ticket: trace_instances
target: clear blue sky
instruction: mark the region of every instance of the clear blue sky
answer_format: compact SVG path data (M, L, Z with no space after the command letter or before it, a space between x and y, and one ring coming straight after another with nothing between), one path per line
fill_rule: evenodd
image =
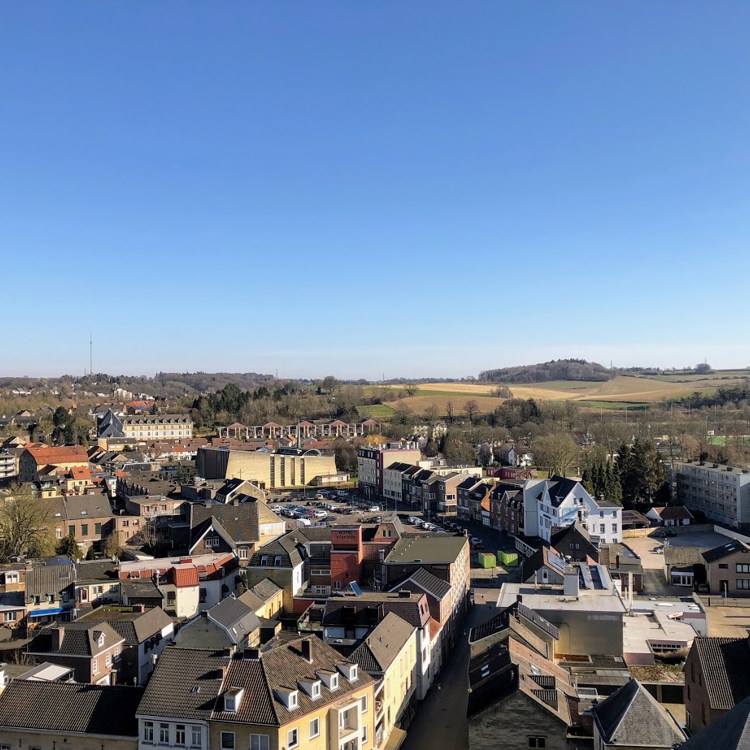
M51 375L87 369L89 331L93 332L95 371L153 374L156 370L257 371L295 377L467 376L487 368L580 356L607 364L685 366L707 359L715 367L750 366L748 346L750 247L750 4L746 2L548 2L389 2L251 2L129 2L77 0L72 2L6 2L0 5L0 273L4 318L0 331L0 375Z

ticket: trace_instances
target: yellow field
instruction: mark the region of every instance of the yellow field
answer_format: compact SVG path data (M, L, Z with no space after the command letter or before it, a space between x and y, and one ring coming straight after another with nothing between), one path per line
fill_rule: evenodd
M683 383L633 376L617 376L610 381L596 382L558 381L525 385L508 385L514 398L561 401L587 401L620 403L627 402L649 403L688 395L696 391L711 389L728 382L710 378ZM417 394L398 401L416 413L424 413L432 407L437 407L441 414L445 414L450 403L458 416L468 400L476 401L482 413L493 411L504 400L490 395L496 388L498 384L454 382L419 383ZM398 389L402 386L389 386Z

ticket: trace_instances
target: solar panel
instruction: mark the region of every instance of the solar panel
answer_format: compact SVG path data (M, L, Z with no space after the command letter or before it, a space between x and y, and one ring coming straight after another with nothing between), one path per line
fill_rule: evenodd
M362 596L362 591L358 583L353 581L348 584L348 586L355 595L356 596Z

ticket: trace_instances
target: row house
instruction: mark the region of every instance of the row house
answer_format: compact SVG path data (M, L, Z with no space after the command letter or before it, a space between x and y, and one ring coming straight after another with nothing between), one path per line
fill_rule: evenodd
M355 643L364 640L389 613L394 613L416 630L416 700L424 700L442 664L439 646L433 635L439 630L439 625L431 617L427 597L424 592L415 592L405 589L392 592L363 592L361 596L351 597L331 597L326 600L322 621L324 639L330 644Z
M25 581L25 595L27 626L32 628L46 623L73 619L75 615L75 592L76 566L68 556L55 556L33 561L27 565Z
M396 746L405 735L403 729L407 727L415 710L417 679L417 629L393 612L388 612L350 655L350 659L355 662L376 681L374 695L375 746L380 748L393 737L392 746Z
M172 619L159 607L147 609L142 606L129 607L104 605L93 610L76 621L93 627L104 624L108 625L124 639L121 648L117 665L117 682L121 684L143 685L147 683L156 662L166 646L174 641L174 625Z
M411 469L418 469L407 463L398 461L391 464L383 470L383 497L388 501L392 501L396 504L402 502L403 498L403 475Z
M139 727L139 750L155 748L205 748L265 750L305 748L309 750L372 750L375 746L374 679L317 637L291 640L268 650L249 649L231 656L204 650L166 649L160 659L137 712Z
M379 497L383 495L384 485L384 470L394 463L403 463L415 465L421 460L421 452L415 443L410 443L403 445L398 442L377 447L359 447L357 455L359 488L365 495Z
M94 624L85 622L59 623L45 628L32 640L27 649L27 653L36 659L38 663L45 661L74 670L74 678L76 682L103 685L114 684L119 661L125 639L106 622Z
M490 510L490 524L493 528L506 531L515 536L521 536L525 534L524 521L524 507L522 485L501 482L492 488L489 494Z
M83 552L93 546L98 547L114 530L114 518L109 500L106 495L100 494L76 495L50 498L48 501L51 512L50 524L54 530L55 539L60 540L67 536L74 536Z
M138 727L135 714L143 695L143 688L119 685L115 686L84 685L71 682L55 682L15 679L6 687L0 700L0 747L53 749L67 747L83 750L136 750L138 743Z
M462 479L456 488L457 502L457 512L459 517L464 520L473 520L477 521L481 520L481 507L482 503L488 495L492 488L491 483L486 482L475 476L470 476Z
M392 588L405 579L424 569L437 578L447 583L450 588L450 622L447 632L448 642L453 642L469 606L470 572L470 553L469 542L466 537L437 535L414 538L401 538L383 561L383 585L387 588Z
M285 533L286 529L285 522L269 509L264 502L245 496L239 496L230 505L216 505L211 502L204 506L194 504L189 507L190 515L190 538L188 550L190 554L221 553L231 553L237 556L242 566L247 565L255 550Z

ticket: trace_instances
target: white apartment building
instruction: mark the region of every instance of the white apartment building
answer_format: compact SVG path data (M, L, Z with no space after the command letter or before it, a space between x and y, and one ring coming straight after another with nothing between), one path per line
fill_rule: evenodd
M525 535L530 536L537 536L549 543L551 535L555 530L566 527L577 521L584 524L591 536L603 543L613 543L622 541L622 507L604 499L595 500L577 480L555 476L548 480L528 480L523 487Z
M675 462L673 469L673 479L677 501L692 511L701 511L709 519L720 525L744 531L750 530L750 469L732 467L709 462Z

